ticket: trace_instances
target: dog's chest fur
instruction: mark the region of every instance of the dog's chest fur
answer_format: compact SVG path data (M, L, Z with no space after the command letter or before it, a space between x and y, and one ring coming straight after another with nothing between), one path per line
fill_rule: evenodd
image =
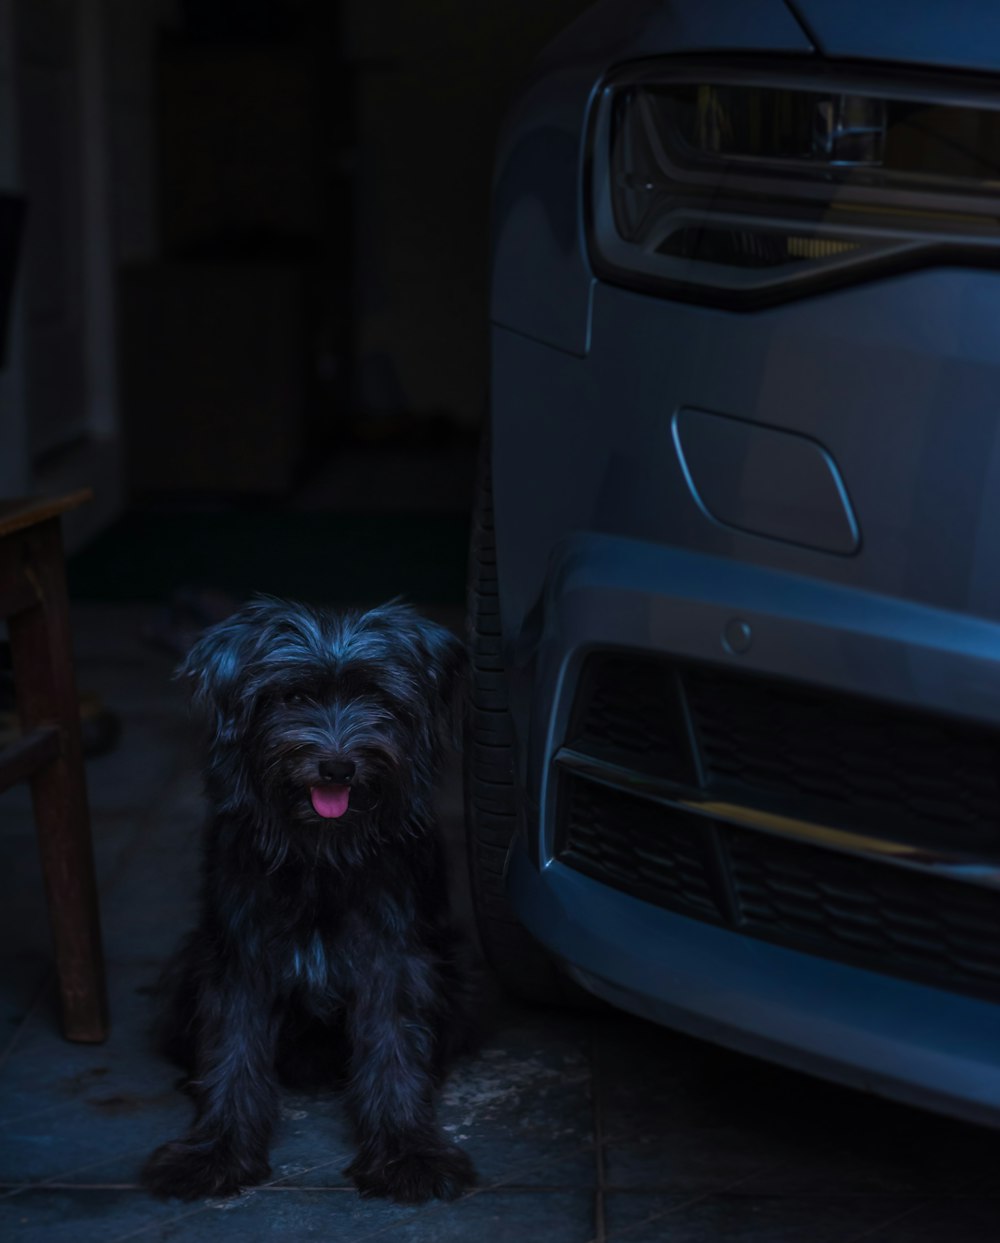
M279 949L280 972L286 989L297 994L313 1011L326 1012L348 998L354 989L358 972L377 973L404 952L415 930L407 927L406 917L399 911L393 920L394 930L390 930L366 912L354 910L346 912L327 912L325 918L299 922Z
M228 853L216 861L223 866L208 881L222 881L212 903L235 940L248 970L272 973L282 995L294 995L315 1013L326 1013L346 1001L356 989L358 972L377 975L397 970L402 957L435 941L433 910L442 904L436 891L441 879L432 860L424 856L437 854L432 841L410 841L405 850L388 845L367 867L335 867L327 860L307 866L308 854L287 862L271 875L250 853L241 850L239 863ZM428 881L415 892L413 880L424 874ZM233 886L234 872L246 882L246 888Z

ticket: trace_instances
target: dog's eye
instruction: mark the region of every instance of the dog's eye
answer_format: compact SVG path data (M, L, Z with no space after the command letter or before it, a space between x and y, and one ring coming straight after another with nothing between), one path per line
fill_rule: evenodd
M305 699L305 695L300 692L292 692L283 697L286 704L294 705L304 703Z

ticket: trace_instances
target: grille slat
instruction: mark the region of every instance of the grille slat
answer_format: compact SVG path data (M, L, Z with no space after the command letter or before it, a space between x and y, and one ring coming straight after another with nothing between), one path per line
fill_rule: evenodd
M864 964L889 973L925 979L951 988L1000 981L1000 895L953 882L941 881L828 851L735 830L725 830L724 837L744 931L828 956L838 943L865 953ZM973 941L956 932L948 915L975 918L983 929L982 939ZM828 896L831 883L856 899L850 906ZM794 898L788 896L789 876L794 876Z
M1000 862L1000 732L979 725L919 714L876 702L774 680L632 655L596 654L582 673L567 744L578 753L685 786L706 796L760 811L771 811L943 854ZM560 778L558 852L563 861L609 884L698 919L727 923L745 934L895 975L1000 1000L1000 892L701 817L601 783L585 771Z
M751 799L755 793L779 794L805 807L815 799L814 819L848 821L855 828L876 828L887 837L901 832L909 843L1000 854L1000 739L995 731L970 723L928 717L876 702L762 678L741 677L700 668L687 668L682 676L707 781L736 789Z
M703 833L692 819L638 798L578 777L566 777L561 797L567 811L568 830L561 854L563 861L606 882L677 910L715 921L721 918L719 908L713 896Z
M694 775L669 671L644 659L624 656L602 657L599 677L590 679L590 691L580 702L570 734L583 749L613 762L617 760L640 771L681 781L693 781Z

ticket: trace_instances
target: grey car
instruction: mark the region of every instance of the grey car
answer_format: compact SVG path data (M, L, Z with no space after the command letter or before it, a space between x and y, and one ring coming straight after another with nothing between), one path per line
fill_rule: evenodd
M758 0L599 3L550 48L512 110L498 156L494 196L491 417L480 481L469 600L475 671L467 753L471 862L481 929L490 957L510 985L542 999L573 986L668 1026L837 1080L990 1124L1000 1123L1000 255L1000 8L994 5Z

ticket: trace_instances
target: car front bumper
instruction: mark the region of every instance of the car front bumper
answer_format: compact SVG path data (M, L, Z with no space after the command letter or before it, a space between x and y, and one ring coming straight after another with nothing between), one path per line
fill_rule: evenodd
M590 992L627 1011L698 1037L847 1085L993 1127L1000 1126L1000 1006L890 978L757 941L666 911L607 887L555 861L538 871L520 843L511 854L508 884L512 904L523 924L565 964L571 976Z
M571 731L578 682L587 657L594 651L628 652L728 670L748 664L756 673L913 709L1000 727L1000 625L917 603L639 540L583 534L568 538L553 551L536 652L527 762L528 826L509 856L508 885L513 908L526 927L563 962L583 987L627 1010L732 1047L846 1083L978 1122L1000 1126L1000 1004L763 941L653 904L566 866L559 849L559 752ZM741 655L727 649L727 628L734 618L746 624L752 639Z

